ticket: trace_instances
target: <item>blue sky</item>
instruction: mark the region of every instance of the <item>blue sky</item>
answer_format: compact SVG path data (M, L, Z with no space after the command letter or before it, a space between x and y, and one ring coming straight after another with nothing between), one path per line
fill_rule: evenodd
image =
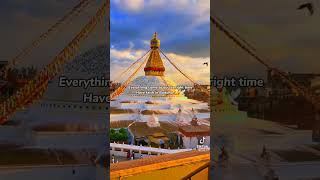
M210 7L210 1L208 0L117 0L111 0L111 10L110 14L111 20L111 79L122 71L142 55L146 51L149 49L149 42L154 32L158 32L158 36L161 41L161 49L182 68L188 73L193 75L195 80L205 83L209 82L209 67L204 66L202 62L208 62L210 58L210 23L209 19ZM179 76L172 68L165 66L169 70L165 73L180 84L188 81ZM195 71L195 67L199 68L202 71Z

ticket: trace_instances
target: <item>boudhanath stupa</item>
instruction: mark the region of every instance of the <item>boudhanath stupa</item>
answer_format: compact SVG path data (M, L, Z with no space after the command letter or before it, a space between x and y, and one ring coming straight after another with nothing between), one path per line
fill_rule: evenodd
M150 52L148 55L146 64L144 68L144 75L137 77L130 82L122 94L111 100L110 104L111 108L111 121L130 120L145 122L156 119L160 122L163 121L177 122L181 123L190 124L193 117L192 108L195 112L200 111L197 115L198 119L206 119L207 123L209 123L210 113L208 103L187 98L179 87L175 82L166 76L165 71L166 69L160 55L160 41L155 32L150 42ZM113 110L120 110L128 113L114 113Z

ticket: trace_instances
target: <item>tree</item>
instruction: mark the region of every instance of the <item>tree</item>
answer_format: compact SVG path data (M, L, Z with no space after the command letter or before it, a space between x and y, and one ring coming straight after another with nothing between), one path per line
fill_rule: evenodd
M123 128L122 127L119 131L119 133L124 134L126 134L127 133L125 129Z
M128 136L127 131L123 128L122 128L118 131L117 131L113 129L110 130L110 140L113 141L126 141L128 140Z

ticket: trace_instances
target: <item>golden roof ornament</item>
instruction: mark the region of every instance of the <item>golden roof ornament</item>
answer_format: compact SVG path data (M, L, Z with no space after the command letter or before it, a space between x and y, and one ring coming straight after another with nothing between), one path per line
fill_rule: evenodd
M161 40L157 39L157 34L156 31L153 35L153 37L150 42L150 47L153 48L160 48L160 41Z

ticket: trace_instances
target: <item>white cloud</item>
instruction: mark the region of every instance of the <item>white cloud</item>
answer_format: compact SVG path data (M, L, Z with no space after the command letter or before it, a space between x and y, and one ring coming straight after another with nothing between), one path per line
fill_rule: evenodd
M144 51L141 50L137 51L133 51L130 49L124 50L120 51L122 50L118 50L114 48L110 50L111 60L118 60L123 59L132 60L136 60L142 56L144 52Z
M171 9L177 11L177 13L186 13L191 14L198 17L197 18L201 16L205 16L206 20L207 21L208 21L210 9L210 0L114 0L115 4L116 5L122 9L125 10L132 12L139 12L150 11L150 10L154 11L158 9L159 10L159 14L161 14L161 9Z
M198 83L203 84L209 84L210 79L209 74L210 76L210 66L203 65L204 61L210 63L210 57L196 57L196 58L188 56L171 53L166 53L167 56L185 73ZM142 50L134 51L130 49L125 50L121 50L111 49L111 57L112 61L111 66L111 80L117 76L127 68L122 66L122 60L126 59L128 60L132 60L132 63L142 56L146 52ZM188 79L187 79L179 72L163 57L163 61L166 68L165 74L174 81L179 84L190 83ZM125 76L127 77L134 71L132 70ZM143 70L141 70L140 75L143 75ZM139 66L137 65L133 67L135 69ZM124 76L121 80L125 80Z
M136 12L142 10L144 7L144 0L114 0L114 2L115 2L117 6L121 7L121 8L129 11Z
M150 45L150 41L148 40L144 40L142 41L144 45L149 46Z
M202 63L206 62L210 63L210 57L193 57L171 53L167 53L166 56L170 58L173 63L177 65L180 70L181 68L181 70L195 81L201 84L208 84L210 80L210 64L207 66ZM189 80L188 80L179 72L167 61L164 61L166 65L167 70L166 74L173 80L177 79L176 82L179 83L189 83Z

